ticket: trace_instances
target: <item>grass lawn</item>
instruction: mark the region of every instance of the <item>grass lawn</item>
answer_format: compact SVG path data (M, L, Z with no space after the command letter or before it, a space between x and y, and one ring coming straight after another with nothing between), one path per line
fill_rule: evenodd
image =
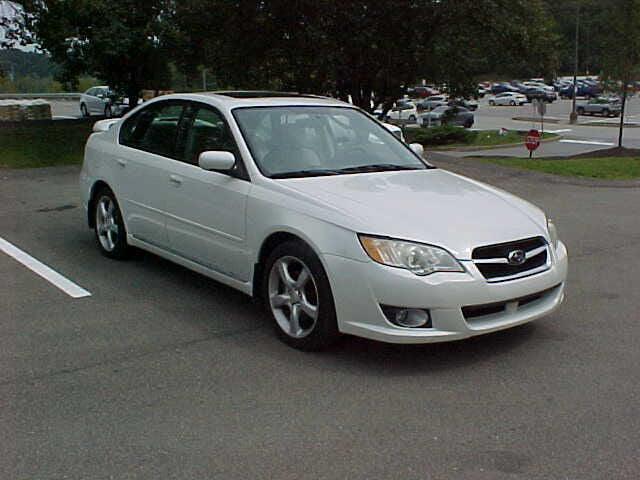
M614 180L626 180L640 178L640 157L604 157L592 158L587 157L583 158L555 159L498 158L483 158L480 160L500 165L544 172L557 175Z
M91 132L93 122L71 123L61 121L41 124L31 124L27 122L19 126L4 126L0 122L0 167L9 168L27 168L74 164L82 163L85 142Z
M516 131L509 131L504 135L499 135L497 131L477 131L475 137L471 143L464 143L459 146L492 146L516 143L522 143L524 146L526 132ZM545 133L544 134L541 139L548 139L557 137L557 134Z
M415 129L405 129L404 134L408 143L416 142L423 144L427 148L450 147L480 147L497 146L509 144L524 144L525 140L526 132L510 130L501 136L497 130L481 131L476 131L466 130L459 127L444 126L444 127L425 128ZM557 138L557 134L544 133L543 139Z

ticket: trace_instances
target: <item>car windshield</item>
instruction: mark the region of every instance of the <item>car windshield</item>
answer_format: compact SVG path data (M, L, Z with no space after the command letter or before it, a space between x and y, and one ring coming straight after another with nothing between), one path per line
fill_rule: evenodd
M420 170L432 167L425 163L389 131L371 118L356 109L340 107L293 107L247 107L235 109L233 113L258 167L265 176L276 178L329 175L396 170Z

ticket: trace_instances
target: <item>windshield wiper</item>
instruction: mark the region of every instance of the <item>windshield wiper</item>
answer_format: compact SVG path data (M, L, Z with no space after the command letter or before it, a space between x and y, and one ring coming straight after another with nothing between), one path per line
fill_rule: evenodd
M294 178L309 177L320 176L337 175L341 173L341 171L328 169L310 169L308 170L303 170L287 172L277 173L269 176L273 179Z
M392 164L380 163L382 164L375 164L365 165L350 167L343 168L338 170L339 173L348 173L373 172L386 171L409 170L422 170L423 168L415 166L407 166Z

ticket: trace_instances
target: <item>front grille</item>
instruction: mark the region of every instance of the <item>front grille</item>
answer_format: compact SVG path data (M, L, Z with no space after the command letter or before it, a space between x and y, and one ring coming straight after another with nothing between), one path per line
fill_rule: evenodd
M506 309L508 303L516 303L516 310L534 302L542 299L556 290L560 286L558 285L543 291L523 297L512 299L502 302L487 304L466 306L461 309L465 320L472 320L481 317L504 312Z
M504 281L531 275L549 269L549 251L547 242L542 236L527 239L480 247L473 250L472 260L478 269L487 280L491 282ZM510 261L510 254L517 251L525 252L522 263Z

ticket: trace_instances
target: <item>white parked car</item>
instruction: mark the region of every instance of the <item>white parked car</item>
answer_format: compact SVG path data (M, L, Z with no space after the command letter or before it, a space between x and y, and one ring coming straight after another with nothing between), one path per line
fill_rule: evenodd
M529 101L525 95L515 92L504 92L488 98L489 105L494 106L498 105L499 106L509 105L510 106L520 106L525 104Z
M124 258L132 246L142 248L263 300L279 336L294 348L317 349L327 346L343 333L394 343L422 343L462 339L519 325L552 313L563 300L567 268L567 251L545 213L529 203L494 187L433 167L423 159L421 145L407 146L375 119L351 105L330 99L245 92L220 92L216 94L184 94L159 97L141 105L121 119L98 121L87 143L80 181L82 199L99 248L107 257Z
M410 123L416 123L418 113L416 105L412 102L398 102L392 109L387 112L386 118L389 120L398 121L402 121Z

